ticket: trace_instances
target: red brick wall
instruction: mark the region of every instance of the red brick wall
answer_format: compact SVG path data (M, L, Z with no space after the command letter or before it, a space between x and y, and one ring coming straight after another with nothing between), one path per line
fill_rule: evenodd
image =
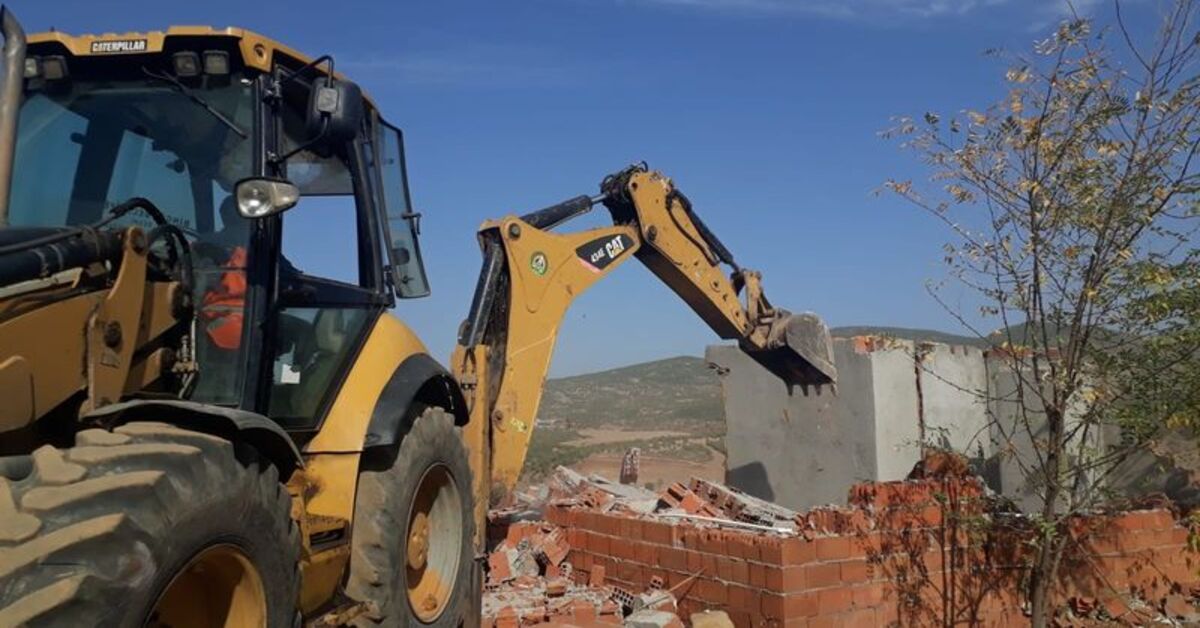
M639 593L657 575L675 592L683 617L708 608L725 609L738 626L825 626L942 625L946 617L959 624L1013 626L1027 623L1022 608L1028 529L1019 515L984 515L979 482L969 478L866 484L852 488L849 507L817 509L801 515L803 534L788 537L729 528L722 529L559 506L548 509L548 521L566 528L573 568L587 573L602 565L607 582ZM1200 593L1197 556L1187 549L1189 533L1167 510L1145 510L1073 521L1074 543L1065 558L1055 600L1065 623L1077 616L1099 617L1101 611L1130 620L1134 613L1190 614L1194 591Z

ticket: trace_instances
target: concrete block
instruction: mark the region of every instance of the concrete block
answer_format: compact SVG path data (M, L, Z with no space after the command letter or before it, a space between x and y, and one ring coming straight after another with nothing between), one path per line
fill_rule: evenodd
M666 611L646 610L633 613L625 619L625 626L628 628L684 628L683 624L677 615Z
M1038 407L1022 407L1012 397L1020 376L1003 359L987 357L980 348L872 337L834 338L833 351L839 378L834 385L791 388L736 347L726 345L710 346L705 354L721 375L726 425L726 483L749 494L798 511L829 503L845 503L847 492L855 482L903 480L921 458L924 447L946 448L966 455L991 488L1011 497L1023 509L1036 508L1040 484L1029 479L1027 470L1037 466L1038 441L1045 437L1045 419ZM1091 433L1087 449L1099 451L1106 434Z
M1036 390L1030 390L1032 379L1029 369L1014 364L1011 359L991 358L986 361L989 386L988 409L990 438L996 451L1005 453L997 457L1000 492L1013 500L1022 511L1031 512L1039 509L1045 484L1037 470L1041 463L1041 452L1045 452L1048 435L1046 415L1040 404ZM1079 448L1071 447L1073 451L1102 451L1102 432L1092 429L1075 438ZM1068 412L1065 422L1068 432L1079 426L1080 412ZM1077 467L1077 461L1068 461L1067 468ZM1022 395L1017 391L1022 386L1026 392Z
M993 453L988 433L987 409L988 377L982 350L976 347L947 345L938 343L924 343L919 347L920 367L918 371L925 431L924 441L934 446L962 453L972 460L987 460Z
M875 427L876 475L871 479L883 481L904 479L920 457L921 443L921 424L916 380L918 372L914 361L915 345L910 341L890 340L880 348L866 354L871 374L870 389L858 391L845 390L847 394L869 394L873 396L873 422ZM858 382L846 382L840 391Z
M720 368L726 418L727 483L750 494L793 509L804 509L820 504L845 502L847 488L856 481L902 479L919 458L920 432L913 347L911 342L864 343L861 339L834 339L834 359L840 377L835 385L791 388L734 346L710 346L705 357Z
M861 393L860 389L870 390L870 357L857 354L846 341L835 341L834 352L840 380L837 386L789 387L735 346L709 346L705 357L720 367L725 410L727 463L726 483L749 494L789 508L799 509L818 504L843 501L850 481L876 478L873 414L874 395Z
M695 613L690 616L690 623L693 628L734 628L734 624L726 612L718 610L709 610L699 613Z

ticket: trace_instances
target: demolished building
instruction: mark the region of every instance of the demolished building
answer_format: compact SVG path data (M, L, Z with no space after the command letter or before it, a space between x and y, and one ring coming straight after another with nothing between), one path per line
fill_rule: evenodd
M835 385L787 386L734 346L716 345L707 348L706 357L719 374L726 420L726 482L744 492L797 510L827 503L844 503L846 485L865 480L888 481L901 479L929 448L962 452L990 489L1008 497L1021 509L1037 508L1041 500L1021 469L1036 461L1035 446L1018 426L1022 413L1013 393L1017 377L1003 357L977 347L872 336L834 338L833 347L839 378ZM1154 456L1146 452L1108 475L1108 487L1126 493L1170 490ZM1096 448L1121 435L1103 432L1089 435ZM1023 416L1038 416L1036 409Z
M513 522L510 517L529 508L494 513L492 535L497 549L492 553L485 597L485 626L548 625L566 626L629 625L681 626L708 611L720 611L732 626L870 626L946 624L1005 626L1028 623L1023 587L1033 533L1031 520L994 497L979 478L962 473L963 466L925 459L912 479L854 484L844 505L795 511L747 495L727 486L697 479L655 493L560 469L542 509L544 522ZM1165 506L1077 517L1069 525L1073 540L1055 589L1057 625L1095 625L1099 623L1176 625L1200 619L1200 556L1190 550L1193 523Z

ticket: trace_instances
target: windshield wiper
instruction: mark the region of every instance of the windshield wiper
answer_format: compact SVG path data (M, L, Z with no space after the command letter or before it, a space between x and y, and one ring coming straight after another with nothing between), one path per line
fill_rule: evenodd
M142 69L143 73L151 78L168 83L174 90L188 98L193 102L204 109L223 124L243 138L247 138L248 134L222 113L213 107L176 78L166 73L160 74L154 72L143 66Z

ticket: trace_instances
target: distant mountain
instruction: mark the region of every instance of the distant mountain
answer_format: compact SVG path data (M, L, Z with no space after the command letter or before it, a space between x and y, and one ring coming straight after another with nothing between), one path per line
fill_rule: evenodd
M581 375L548 380L539 413L539 425L577 430L607 425L635 429L685 428L690 424L722 424L724 419L719 379L701 357L681 356ZM843 326L830 330L835 337L848 337L858 335L881 335L911 340L939 342L957 345L986 346L982 339L932 330L877 326Z
M539 415L539 422L574 429L608 425L653 429L699 422L704 423L723 422L723 413L719 381L715 373L701 357L681 356L593 373L548 380Z
M936 342L948 344L985 347L989 344L986 340L976 337L955 334L933 330L882 326L843 326L831 328L831 334L836 337L848 337L864 335L872 335L887 336L906 340Z

